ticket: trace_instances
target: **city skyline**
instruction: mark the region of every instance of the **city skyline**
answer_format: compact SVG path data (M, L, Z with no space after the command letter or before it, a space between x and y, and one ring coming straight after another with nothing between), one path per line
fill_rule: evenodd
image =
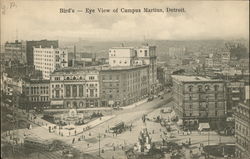
M41 3L41 1L20 1L15 3L13 8L5 10L1 12L2 19L1 38L2 44L6 41L12 41L16 39L26 40L49 39L56 39L66 41L71 41L81 38L85 40L100 41L109 40L107 41L124 40L130 41L137 40L151 39L160 40L195 40L199 39L203 40L212 39L231 39L244 38L248 40L249 36L248 8L247 1L229 2L222 1L222 2L207 1L199 2L193 1L190 3L180 1L174 2L159 2L151 3L147 1L142 4L138 1L132 2L124 1L117 3L104 2L75 1L71 2L67 1L46 1ZM59 13L60 8L71 8L76 10L80 9L91 8L97 9L98 7L112 9L119 8L135 9L139 8L143 10L143 8L184 8L186 12L174 13L111 13L97 13L92 14L82 13ZM7 6L6 1L3 5Z

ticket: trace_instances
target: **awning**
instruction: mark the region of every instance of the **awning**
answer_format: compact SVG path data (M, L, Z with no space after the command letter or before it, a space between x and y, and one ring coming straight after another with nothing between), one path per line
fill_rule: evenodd
M51 105L63 105L63 101L51 101Z
M199 127L198 130L202 131L204 129L210 129L209 123L199 123Z

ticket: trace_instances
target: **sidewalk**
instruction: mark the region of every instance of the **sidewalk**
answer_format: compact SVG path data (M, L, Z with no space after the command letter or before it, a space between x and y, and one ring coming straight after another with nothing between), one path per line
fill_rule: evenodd
M59 129L59 126L55 124L53 124L49 122L38 117L35 119L29 121L36 123L34 124L37 124L43 128L48 129L48 131L50 126L52 131L53 132L58 135L63 136L68 136L66 137L78 135L79 134L86 130L90 129L108 120L109 120L116 116L114 115L109 115L111 116L106 116L99 118L96 119L86 124L78 126L72 125L63 126L63 128L61 129ZM33 118L32 116L31 118Z
M142 99L144 100L139 101L136 103L134 103L130 105L121 107L121 108L126 109L130 109L142 104L147 102L147 99Z

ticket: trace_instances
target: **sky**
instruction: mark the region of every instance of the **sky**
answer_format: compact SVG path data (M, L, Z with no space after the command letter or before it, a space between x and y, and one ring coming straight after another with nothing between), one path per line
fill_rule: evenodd
M84 40L112 41L121 40L125 40L130 41L147 39L164 40L191 40L220 39L249 38L249 1L165 1L161 0L149 1L115 1L107 0L89 1L49 0L43 1L19 0L3 0L3 5L1 12L1 43L8 41L12 41L16 39L23 40L56 39L65 41L76 40L80 38ZM81 13L70 13L72 14L59 13L59 8L71 8L76 10L88 8L99 8L99 7L111 9L132 8L160 8L164 9L168 7L171 8L184 8L186 13L140 13L136 14L126 13L111 13L103 14L97 13L93 14Z

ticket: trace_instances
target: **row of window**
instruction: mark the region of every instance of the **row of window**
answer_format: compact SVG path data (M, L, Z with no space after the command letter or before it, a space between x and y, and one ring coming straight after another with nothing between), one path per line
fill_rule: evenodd
M239 105L236 109L236 113L237 112L245 116L249 117L250 113L249 115L249 109L246 109L240 106Z
M95 86L96 87L99 85L96 83L94 84L86 84L78 85L80 87L86 86L93 87ZM56 85L52 84L52 86L51 84L52 88L58 88L63 87L63 85L62 83L60 87L60 84L54 84ZM73 85L71 86L73 87L77 87L77 85ZM68 84L66 87L70 87Z
M238 123L236 123L235 126L236 130L237 130L243 134L244 135L248 136L248 132L249 134L248 130L249 128L245 126Z
M208 112L204 112L206 113L200 113L196 115L195 115L192 113L184 113L183 116L186 117L191 116L189 117L194 116L200 115L198 116L200 117L204 116L203 117L205 116L209 116ZM214 116L218 116L218 111L216 110L215 109ZM211 116L212 116L212 115L211 114Z
M193 100L192 94L189 94L189 100ZM218 99L218 94L216 94L218 93L214 94L214 98L217 99ZM207 95L204 100L208 101L209 99L209 97ZM201 94L200 96L199 94L199 100L202 100L203 99Z
M198 90L199 92L203 91L203 86L202 85L198 85ZM205 85L204 90L206 91L210 90L210 86L209 85ZM193 87L195 86L188 86L189 93L190 92L194 91L193 90ZM218 91L219 87L219 85L214 85L214 90L217 91Z
M42 97L30 97L30 101L35 102L48 101L49 101L49 97L45 96L40 96Z

